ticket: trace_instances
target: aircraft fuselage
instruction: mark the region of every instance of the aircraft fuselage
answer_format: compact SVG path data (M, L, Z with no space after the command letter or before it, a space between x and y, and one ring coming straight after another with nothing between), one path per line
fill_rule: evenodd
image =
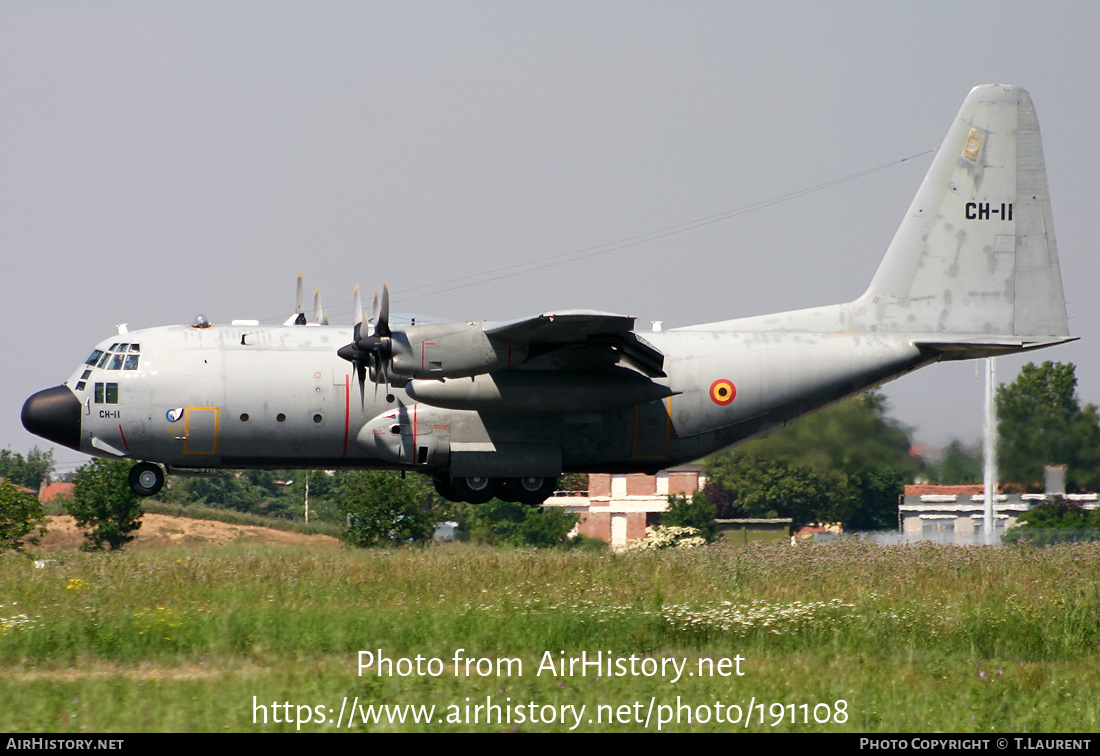
M420 402L408 395L447 391L457 396L484 376L413 382L410 388L367 384L360 390L352 367L335 352L351 338L351 328L315 326L214 326L206 328L179 326L132 331L97 345L95 364L83 364L65 384L80 407L76 449L89 454L108 457L122 455L178 468L239 467L345 467L413 469L432 475L447 474L453 453L467 456L512 447L520 453L552 448L547 459L561 458L559 471L650 471L698 458L748 437L769 432L818 407L875 385L934 360L900 335L679 331L645 334L645 339L666 355L666 378L652 379L669 397L638 402L636 392L616 404L616 377L634 376L639 384L651 380L623 366L602 372L568 373L571 409L562 407L552 386L522 394L526 407L499 401L496 396L443 401L447 404L481 404L481 409L460 409ZM535 369L507 371L538 386L539 380L562 373ZM380 434L372 434L371 422L390 412L400 412L395 422L379 421ZM136 357L133 369L125 369L126 356ZM587 381L594 399L586 408Z

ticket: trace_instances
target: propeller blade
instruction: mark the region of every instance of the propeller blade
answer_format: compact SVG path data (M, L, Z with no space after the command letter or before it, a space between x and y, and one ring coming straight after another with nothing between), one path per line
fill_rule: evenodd
M389 296L388 283L385 283L383 288L381 310L376 320L375 327L376 334L380 336L391 336L391 331L388 323L389 311Z
M284 325L304 325L307 323L303 308L303 287L302 274L298 274L296 288L296 307L294 312L284 323Z
M354 316L355 320L354 327L354 335L353 342L357 343L360 337L361 328L363 320L363 311L359 287L357 284L354 289L353 304Z
M319 288L315 290L314 301L314 322L323 325L329 325L328 320L327 313L325 313L322 306Z

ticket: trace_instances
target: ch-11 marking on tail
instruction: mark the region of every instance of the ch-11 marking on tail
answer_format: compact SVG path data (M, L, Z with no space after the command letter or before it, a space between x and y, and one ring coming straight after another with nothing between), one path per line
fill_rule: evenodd
M23 406L22 423L32 433L94 456L134 459L130 485L144 496L158 492L168 471L192 468L363 468L408 470L430 475L443 497L474 503L498 497L537 505L549 496L562 472L653 472L776 430L806 413L935 362L1020 352L1070 341L1039 130L1030 96L1017 86L985 85L970 91L866 292L852 302L637 335L632 317L593 311L563 311L504 323L390 324L388 288L375 301L372 319L364 319L357 288L354 327L329 326L318 299L311 322L301 305L283 326L262 326L253 321L153 328L129 332L101 342L65 384L33 394Z

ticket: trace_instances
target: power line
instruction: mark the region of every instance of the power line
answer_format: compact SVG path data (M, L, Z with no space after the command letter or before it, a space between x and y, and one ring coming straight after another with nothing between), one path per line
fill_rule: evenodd
M405 293L484 276L492 277L455 285L413 296L401 297L395 301L407 301L518 276L621 250L696 229L770 207L820 191L893 167L934 152L933 148L871 168L806 188L730 210L618 240L534 261L497 268L432 284L426 284L393 292L400 295Z
M729 210L597 245L524 262L498 267L437 282L391 291L391 302L405 302L524 275L629 248L714 224L787 202L889 169L935 152L933 148L818 184ZM350 314L350 309L337 310L337 315ZM421 294L407 295L425 289L431 289Z

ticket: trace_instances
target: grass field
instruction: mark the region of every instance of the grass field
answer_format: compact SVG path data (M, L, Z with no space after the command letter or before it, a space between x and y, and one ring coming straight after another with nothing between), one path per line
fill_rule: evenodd
M1100 723L1100 545L1075 544L1046 548L879 547L848 542L813 546L709 547L692 551L627 554L496 550L464 545L390 552L241 544L126 552L112 555L66 554L42 569L25 557L0 557L0 732L301 731L612 731L987 732L1096 732Z

